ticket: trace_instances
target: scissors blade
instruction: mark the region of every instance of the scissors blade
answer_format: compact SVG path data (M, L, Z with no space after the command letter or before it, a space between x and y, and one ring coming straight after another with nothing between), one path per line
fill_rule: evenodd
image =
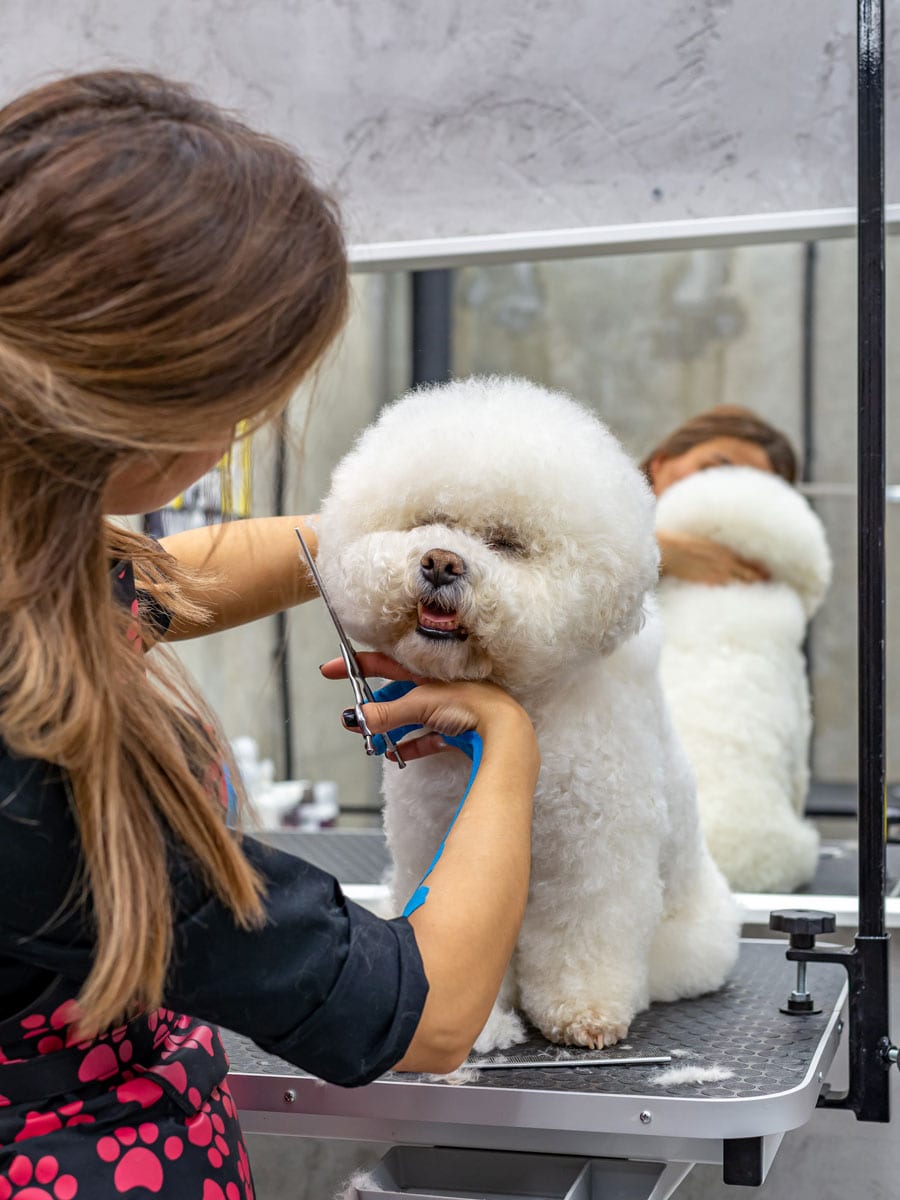
M317 588L336 630L341 646L345 649L361 679L365 679L356 660L355 652L332 605L317 567L315 561L299 528L294 529L301 545L307 563Z
M329 598L317 566L300 529L295 526L295 531L303 551L308 567L337 633L342 657L346 666L358 708L362 703L375 701L373 692L360 666L355 650L345 632L338 616ZM401 769L406 765L398 749L388 733L381 734L389 750L394 753L397 764ZM359 714L366 742L367 753L374 753L371 744L371 735L365 724L364 715Z

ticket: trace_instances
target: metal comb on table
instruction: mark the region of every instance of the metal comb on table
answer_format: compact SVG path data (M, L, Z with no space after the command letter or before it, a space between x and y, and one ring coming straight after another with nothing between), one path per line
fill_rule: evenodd
M577 1047L567 1047L548 1043L535 1032L526 1042L508 1050L498 1051L484 1055L472 1054L464 1065L479 1070L539 1068L564 1068L642 1066L666 1065L672 1063L672 1056L655 1046L642 1046L637 1052L629 1043L616 1045L599 1050Z
M562 1068L577 1069L589 1067L609 1067L666 1065L672 1062L671 1056L638 1056L630 1055L622 1057L588 1057L580 1059L558 1058L542 1058L524 1054L507 1056L507 1058L471 1060L463 1065L479 1070L540 1068Z
M326 591L316 564L299 528L294 528L314 581L337 633L341 655L345 664L355 699L355 711L360 731L364 738L366 753L372 755L378 754L361 705L374 701L375 697L360 666L355 650L346 635ZM397 746L387 732L382 737L388 751L393 753L398 767L403 769L406 765Z

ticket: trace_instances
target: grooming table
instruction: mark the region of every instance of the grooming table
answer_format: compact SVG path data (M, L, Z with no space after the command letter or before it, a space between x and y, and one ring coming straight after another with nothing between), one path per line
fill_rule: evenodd
M717 994L672 1004L657 1004L634 1020L627 1043L634 1056L671 1055L665 1066L578 1066L577 1058L589 1054L541 1044L545 1053L570 1059L564 1067L482 1070L460 1084L418 1075L390 1075L362 1089L343 1089L322 1083L231 1033L225 1036L231 1062L231 1087L246 1131L395 1143L395 1148L372 1176L372 1192L361 1186L357 1197L462 1197L591 1200L613 1195L624 1200L667 1200L696 1162L722 1164L725 1182L759 1184L765 1178L784 1133L809 1121L839 1042L847 976L839 966L811 964L809 987L822 1012L800 1018L779 1012L795 982L795 967L786 961L784 941L743 940L739 961L727 985ZM348 895L358 886L371 888L388 863L382 837L377 830L312 834L269 834L266 840L302 855L347 881ZM666 1082L665 1071L692 1066L706 1075L701 1082Z

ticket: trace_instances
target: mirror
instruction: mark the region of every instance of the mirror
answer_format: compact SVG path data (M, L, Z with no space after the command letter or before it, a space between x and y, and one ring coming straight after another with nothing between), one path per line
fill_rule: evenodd
M451 362L453 374L517 374L569 392L596 412L638 460L683 420L720 402L752 408L791 438L803 467L802 489L824 525L835 565L831 586L805 640L814 718L810 749L811 782L806 811L814 816L826 842L815 891L855 891L856 671L855 394L855 247L851 239L744 246L458 268L453 275ZM315 384L294 401L289 418L296 444L288 454L287 512L314 512L334 465L379 408L409 386L410 277L397 273L354 276L355 303L348 329ZM332 652L333 638L325 618L311 609L290 615L289 698L295 777L337 780L345 822L366 822L378 809L378 769L347 743L337 720L344 696L317 678L316 665ZM210 639L184 650L206 687L217 697L230 736L251 732L267 755L283 761L283 703L272 666L273 630L252 628L230 636L227 656ZM262 437L254 447L253 512L272 512L272 440ZM900 746L900 664L890 651L896 631L889 617L888 746ZM893 237L888 244L889 296L900 277L900 247ZM888 539L897 525L899 489L889 490ZM900 351L893 349L888 378L889 403L900 372ZM900 448L892 444L888 480L900 482ZM889 750L888 779L900 781L900 752ZM889 553L889 589L897 588L900 559ZM891 886L900 873L889 846Z

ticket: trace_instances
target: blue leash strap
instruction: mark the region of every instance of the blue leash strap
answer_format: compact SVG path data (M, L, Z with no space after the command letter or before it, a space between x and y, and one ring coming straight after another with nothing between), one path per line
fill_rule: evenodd
M426 881L441 857L448 837L460 813L472 787L481 762L483 745L480 735L472 729L459 735L441 735L444 742L463 751L473 764L465 790L434 856L422 879L403 909L402 916L408 917L424 904L430 891ZM374 693L374 700L378 702L395 700L406 694L417 685L408 681L392 681ZM408 734L423 727L419 725L408 725L389 731L395 744ZM373 734L373 741L377 754L383 754L386 749L386 744L381 734Z

